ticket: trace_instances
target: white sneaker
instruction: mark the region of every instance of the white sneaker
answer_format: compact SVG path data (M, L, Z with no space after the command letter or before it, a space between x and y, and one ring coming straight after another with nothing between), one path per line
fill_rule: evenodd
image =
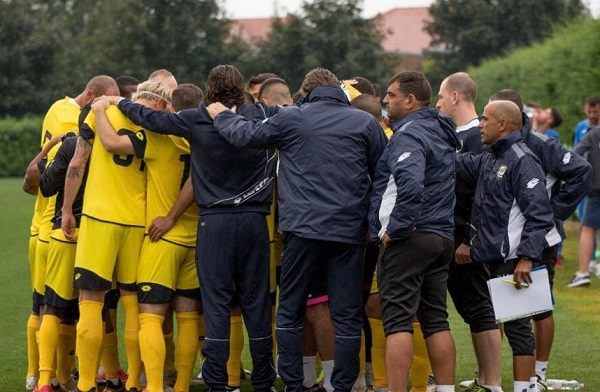
M28 390L32 391L36 389L37 385L38 379L35 375L30 375L32 376L27 376L26 379L25 388Z
M433 373L430 373L428 376L427 388L427 392L436 392L437 388L437 385Z
M567 285L567 287L571 288L584 286L588 286L591 284L591 280L589 274L584 275L580 275L577 273Z
M200 371L196 377L191 380L190 385L193 386L203 385L204 383L204 382L202 378L202 372L200 369Z

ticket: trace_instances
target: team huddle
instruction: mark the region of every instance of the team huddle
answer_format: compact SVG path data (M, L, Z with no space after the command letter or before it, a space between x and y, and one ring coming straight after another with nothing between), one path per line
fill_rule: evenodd
M401 72L391 78L383 100L385 116L375 86L362 76L341 81L326 68L309 71L294 98L286 82L274 74L259 74L246 84L239 70L227 64L211 69L204 91L193 84L179 84L169 70L156 70L144 83L126 75L115 79L104 75L93 77L78 96L57 101L44 117L41 151L30 163L23 184L24 191L37 195L29 247L34 306L27 323L28 365L26 388L40 392L61 391L107 391L187 392L193 382L204 382L212 392L239 391L244 322L252 360L251 385L256 392L272 392L278 376L288 392L376 391L451 392L455 387L455 347L448 321L446 297L449 292L461 317L470 327L478 367L477 377L464 385L467 391L501 391L501 335L487 287L489 278L511 275L517 289L532 283L531 269L546 267L552 285L558 245L565 238L561 222L569 217L590 187L592 169L586 160L533 129L518 92L503 89L492 95L480 118L475 111L476 83L466 72L449 75L440 86L436 108L430 108L431 86L421 72ZM504 323L503 329L513 353L514 392L543 391L554 331L552 311ZM118 301L124 310L124 341L128 372L119 365L116 314ZM202 361L199 376L192 374L199 353Z

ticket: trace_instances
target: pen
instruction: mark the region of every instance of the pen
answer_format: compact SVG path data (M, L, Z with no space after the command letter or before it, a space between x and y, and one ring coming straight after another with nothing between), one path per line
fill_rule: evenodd
M517 285L517 282L510 280L502 280L503 283L514 285ZM530 284L524 283L522 281L521 286L526 288L530 286L528 285Z

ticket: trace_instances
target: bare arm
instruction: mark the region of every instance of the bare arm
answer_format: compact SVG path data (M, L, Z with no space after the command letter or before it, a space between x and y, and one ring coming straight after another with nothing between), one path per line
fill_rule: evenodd
M161 216L154 218L150 225L148 232L151 243L157 241L172 228L175 223L179 218L193 202L194 198L191 179L191 177L186 181L176 202L172 207L167 216Z
M47 142L42 149L33 159L29 164L23 181L22 188L25 192L32 195L36 195L38 191L39 185L39 180L41 176L41 172L38 165L48 154L51 149L62 140L62 135L57 135Z
M64 189L64 197L62 209L62 222L61 226L66 238L72 241L76 240L75 234L76 222L72 210L74 200L81 186L87 162L91 153L93 140L87 140L79 135L77 142L75 152L67 170Z
M110 105L110 101L106 99L96 99L92 105L92 109L94 112L96 119L96 129L101 142L107 151L114 154L125 155L133 154L135 153L132 142L127 136L118 134L108 119L106 111Z

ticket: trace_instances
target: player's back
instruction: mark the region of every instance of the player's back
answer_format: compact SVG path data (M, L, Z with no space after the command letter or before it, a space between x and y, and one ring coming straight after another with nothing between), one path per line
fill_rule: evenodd
M144 227L145 223L146 181L145 163L142 159L134 155L121 155L110 153L105 149L100 140L96 140L91 152L88 179L86 184L83 208L83 214L99 220L125 225ZM112 105L107 111L108 118L117 133L133 135L143 145L146 141L146 131L133 123ZM81 129L81 136L89 140L97 137L95 117L94 113L90 112Z

